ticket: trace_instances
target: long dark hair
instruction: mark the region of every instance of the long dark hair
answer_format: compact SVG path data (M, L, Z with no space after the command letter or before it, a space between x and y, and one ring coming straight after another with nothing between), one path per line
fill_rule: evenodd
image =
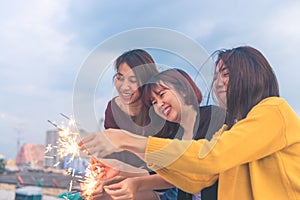
M220 71L223 67L227 67L229 74L229 78L227 92L227 110L226 123L229 129L233 126L235 122L245 118L250 110L263 99L274 96L279 97L279 89L277 80L272 68L267 60L260 51L252 47L246 46L239 47L228 50L222 50L217 52L218 56L216 63L216 66L221 59L224 65L220 69Z
M136 49L125 52L116 59L115 64L116 72L119 68L121 64L126 63L134 72L138 81L139 85L140 86L141 86L147 82L152 76L158 74L158 71L154 61L150 54L144 50L140 49ZM138 66L138 70L134 69Z
M133 102L135 102L141 99L143 95L144 90L144 86L152 76L158 74L158 70L153 58L152 57L148 52L142 49L134 49L125 52L116 59L115 64L115 68L117 72L121 64L126 63L133 71L135 75L138 82L138 89L140 96ZM149 119L148 112L149 108L147 105L143 104L142 100L142 106L141 111L140 111L138 116L135 117L135 123L141 126L143 126L149 123Z

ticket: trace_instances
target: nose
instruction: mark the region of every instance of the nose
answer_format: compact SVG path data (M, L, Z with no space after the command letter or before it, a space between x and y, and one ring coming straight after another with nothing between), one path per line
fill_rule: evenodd
M164 105L165 104L163 100L161 99L157 99L157 106L160 108L162 108Z
M121 86L122 89L125 90L129 90L131 87L129 81L126 79L125 79Z
M224 87L224 82L221 76L219 75L221 74L218 74L216 79L215 80L214 84L216 88L219 88Z

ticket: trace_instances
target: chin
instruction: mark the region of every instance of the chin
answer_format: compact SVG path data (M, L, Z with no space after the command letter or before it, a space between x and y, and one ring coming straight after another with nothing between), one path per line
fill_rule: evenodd
M131 101L126 100L122 99L122 102L127 105L129 105Z

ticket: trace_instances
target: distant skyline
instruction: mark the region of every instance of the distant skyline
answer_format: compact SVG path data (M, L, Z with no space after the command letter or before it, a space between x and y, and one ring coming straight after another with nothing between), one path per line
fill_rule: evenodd
M55 129L47 121L48 119L59 122L63 120L58 113L73 114L72 101L73 90L77 75L84 61L95 48L104 41L119 33L137 28L150 27L160 27L177 31L198 42L210 54L219 48L230 48L242 45L250 45L262 51L273 67L279 82L281 96L287 100L300 116L300 107L299 96L300 81L298 77L300 73L300 62L298 54L300 47L300 28L298 20L300 16L300 2L296 0L280 1L269 0L259 1L235 1L231 0L222 2L216 1L160 1L156 0L142 2L137 0L119 1L111 1L105 0L95 1L63 0L59 1L45 0L41 1L33 0L25 1L13 0L1 2L0 30L0 94L0 128L1 132L0 151L7 158L15 159L17 152L17 139L21 144L28 143L36 143L45 145L45 139L46 131ZM95 114L99 119L103 116L107 101L114 93L105 94L100 87L95 98L96 109ZM105 88L113 88L111 78L114 73L112 69L102 81L106 83ZM154 53L154 59L160 62L165 62L158 54Z

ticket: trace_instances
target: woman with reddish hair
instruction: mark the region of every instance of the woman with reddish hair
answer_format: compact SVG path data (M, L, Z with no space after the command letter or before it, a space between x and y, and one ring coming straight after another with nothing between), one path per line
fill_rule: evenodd
M195 83L187 73L179 69L170 69L153 76L145 86L144 91L144 103L150 107L152 106L154 111L158 117L166 120L164 127L158 133L152 133L154 137L167 138L176 138L184 140L199 139L210 139L215 132L221 127L224 122L225 114L224 110L216 106L199 106L202 100L202 96L201 92ZM170 188L174 186L166 181L156 173L152 175L128 178L121 182L115 184L104 186L105 191L113 198L124 199L135 199L138 192L141 193L148 190L158 190ZM179 190L177 199L184 200L200 199L203 200L217 200L217 184L216 180L212 180L207 186L208 188L203 189L201 192L195 195ZM90 145L89 140L97 141L97 136L92 134L83 140L87 148ZM166 196L168 192L159 197L162 199L171 199ZM121 172L116 174L122 174Z

